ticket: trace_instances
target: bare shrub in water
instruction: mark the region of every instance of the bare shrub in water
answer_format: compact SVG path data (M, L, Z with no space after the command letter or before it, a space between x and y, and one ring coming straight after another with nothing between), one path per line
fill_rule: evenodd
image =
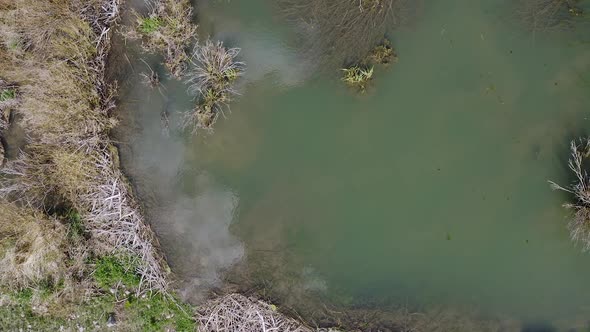
M255 299L249 298L239 294L231 294L211 300L200 307L198 313L198 320L200 323L198 327L198 332L213 332L222 331L245 332L272 331L291 332L311 332L312 330L298 322L281 314L276 311L276 307Z
M520 0L518 6L517 15L533 32L566 27L570 26L576 18L582 16L582 9L578 6L579 0Z
M197 97L197 104L194 110L185 116L184 128L192 128L193 134L199 129L211 129L218 118L219 114L223 114L223 108L228 106L232 95L238 94L234 87L234 83L243 73L245 69L245 63L235 60L241 50L238 48L226 48L221 41L214 42L208 39L204 45L196 45L193 54L191 61L194 68L188 72L187 84L189 85L189 92Z
M584 167L583 163L590 155L590 139L582 139L578 142L574 141L571 142L571 157L568 163L569 167L576 177L576 181L569 186L565 187L559 185L554 182L550 181L551 188L564 191L573 194L574 201L563 205L567 208L573 210L573 216L568 225L572 241L582 244L584 252L590 250L590 177Z
M379 44L391 29L401 24L405 17L409 16L409 10L417 5L418 1L406 0L280 0L281 8L289 18L302 28L305 49L313 53L308 55L315 59L319 58L321 63L339 67L344 64L357 63L369 54L372 48Z
M149 51L156 52L161 52L164 54L166 67L175 78L180 78L186 69L189 57L187 53L188 46L196 39L196 34L197 26L192 23L192 7L189 0L146 0L148 4L152 9L147 16L137 15L137 23L135 29L129 36L133 38L140 37L144 48Z

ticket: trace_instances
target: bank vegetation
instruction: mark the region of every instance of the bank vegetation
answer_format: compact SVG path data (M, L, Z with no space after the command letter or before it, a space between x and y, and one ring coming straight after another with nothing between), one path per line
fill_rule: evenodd
M128 36L135 39L141 39L143 48L149 52L160 53L164 56L166 68L174 78L181 79L187 68L189 59L189 52L191 44L195 42L197 35L197 26L192 23L193 15L192 7L189 0L146 0L150 12L146 14L135 13L136 19L136 25L129 31Z
M177 79L183 79L188 86L188 90L195 98L195 107L184 116L181 127L195 134L201 130L212 132L215 123L220 115L226 116L224 110L229 111L229 104L232 97L238 94L234 87L234 83L242 74L245 68L245 64L237 59L240 48L226 48L221 41L213 41L209 39L199 42L197 30L197 25L192 23L193 13L189 0L147 0L149 11L145 16L135 12L136 24L126 35L133 39L141 39L142 47L149 52L163 54L165 61L165 65L170 74ZM145 74L143 79L146 85L153 87L160 83L158 75L150 67L150 74ZM188 50L192 47L192 53Z
M140 207L118 165L118 151L107 134L116 125L115 108L116 85L107 83L104 75L113 27L119 13L120 0L95 0L89 1L67 0L13 0L0 2L0 86L1 134L11 124L9 120L17 118L28 138L19 155L5 162L0 170L0 285L3 294L0 300L0 326L7 330L30 329L36 330L79 329L96 323L95 329L107 323L106 310L109 324L116 324L115 311L125 311L127 316L140 315L145 306L160 302L159 309L148 312L147 324L194 324L191 315L178 310L169 287L169 269L159 249L158 241L143 217ZM122 300L126 303L125 310L114 306ZM130 319L134 325L142 320Z

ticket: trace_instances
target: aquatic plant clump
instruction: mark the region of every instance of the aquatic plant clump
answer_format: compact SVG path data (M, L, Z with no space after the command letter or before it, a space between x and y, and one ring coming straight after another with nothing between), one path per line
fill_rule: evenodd
M192 112L186 115L183 126L187 128L191 127L194 134L199 128L211 130L213 126L220 114L223 114L223 108L228 106L232 96L238 94L234 87L236 80L241 77L245 69L245 63L236 60L240 50L239 48L226 48L221 41L214 42L208 39L203 45L196 44L192 57L191 62L194 68L188 72L188 77L187 81L189 93L193 94L197 99L197 104Z
M365 90L369 82L373 76L373 67L364 68L359 66L353 66L349 68L342 69L343 74L342 80L346 83L351 86L356 87L363 91Z
M590 251L590 177L583 163L590 157L590 139L582 139L578 142L572 141L570 146L571 152L571 156L568 165L570 169L574 174L576 179L570 186L564 187L550 181L552 189L565 191L573 195L574 201L563 205L567 208L573 210L573 214L572 218L568 224L568 227L572 241L582 244L583 251Z
M187 51L190 45L196 38L197 26L192 23L192 7L189 0L146 0L152 9L150 13L146 16L137 14L137 21L135 29L128 35L132 38L141 38L143 47L150 52L162 52L165 58L165 65L173 77L180 78L183 74L187 67L187 62L189 58Z
M385 39L382 43L373 48L365 61L374 64L381 64L385 65L390 64L397 61L397 56L389 40Z
M370 53L358 64L351 66L347 68L341 69L343 73L342 80L350 86L358 88L359 91L364 92L368 86L373 77L374 65L388 65L393 62L397 61L397 56L394 51L389 40L385 39L382 43L372 49Z

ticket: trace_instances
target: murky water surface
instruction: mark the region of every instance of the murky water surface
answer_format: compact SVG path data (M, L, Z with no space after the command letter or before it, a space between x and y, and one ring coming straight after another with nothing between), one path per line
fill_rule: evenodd
M313 77L313 65L298 56L293 26L285 24L266 0L203 3L199 9L201 35L221 39L231 46L240 46L248 69L230 113L217 122L214 134L191 137L177 128L179 117L193 106L183 83L164 79L163 88L152 90L138 83L138 74L147 70L140 57L163 74L157 58L128 49L127 55L134 68L123 83L125 128L135 133L122 141L123 160L142 195L174 268L191 282L187 294L214 285L238 262L246 263L254 277L297 281L278 294L308 293L320 295L324 301L350 305L373 302L477 308L488 315L554 322L580 322L590 317L590 258L569 242L566 224L569 213L560 206L569 197L549 189L548 178L565 184L570 180L565 163L569 138L588 132L590 45L583 33L572 31L552 33L526 31L511 15L510 1L429 1L413 24L399 30L392 39L401 59L390 68L377 68L373 87L361 97L348 89L335 77ZM162 134L161 115L164 109L170 118L170 137Z

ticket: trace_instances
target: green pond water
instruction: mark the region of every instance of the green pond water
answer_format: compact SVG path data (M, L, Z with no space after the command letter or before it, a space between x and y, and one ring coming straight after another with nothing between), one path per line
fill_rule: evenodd
M139 191L173 268L186 280L186 295L199 294L231 275L233 266L242 265L252 277L271 280L285 300L297 301L295 294L313 294L331 303L349 305L368 303L409 304L418 307L441 306L474 308L487 315L573 326L590 318L590 257L570 242L567 228L568 212L560 206L569 196L550 190L547 179L566 184L571 180L566 163L570 138L588 133L590 45L581 30L531 33L514 18L512 2L454 0L425 2L417 18L391 36L400 60L389 68L378 68L371 89L362 96L346 88L336 75L313 76L314 64L299 57L294 33L297 28L277 15L270 1L253 0L202 3L197 10L201 33L242 48L241 57L249 66L238 88L241 94L217 123L213 134L192 137L176 127L182 114L193 107L184 83L163 78L163 88L152 90L138 83L139 73L147 71L140 57L164 75L159 58L140 53L128 44L126 78L122 82L125 137L121 144L123 163ZM170 121L170 136L161 133L161 112L167 110Z

